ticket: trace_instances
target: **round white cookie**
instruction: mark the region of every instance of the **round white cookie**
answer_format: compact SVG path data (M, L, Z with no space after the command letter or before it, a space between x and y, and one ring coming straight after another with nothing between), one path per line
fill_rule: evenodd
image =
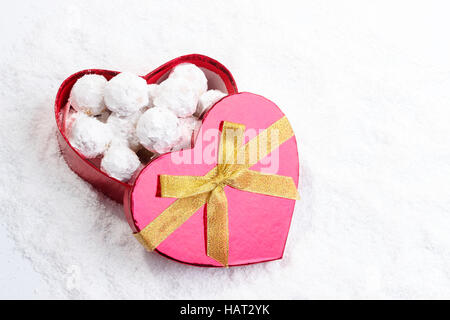
M201 121L195 117L189 117L187 118L181 118L179 126L181 134L181 138L173 149L175 151L191 148L193 140L197 132L201 125Z
M219 90L208 90L208 91L201 95L198 102L197 109L195 113L196 116L199 117L203 116L211 107L221 99L226 96L226 94Z
M105 152L104 156L101 161L101 170L108 174L110 176L124 182L128 181L134 174L141 164L139 159L137 155L129 148L125 145L121 144L112 143L111 147Z
M113 134L113 141L121 142L129 147L132 151L138 151L141 147L139 140L136 134L136 127L139 119L142 114L141 111L139 111L129 116L123 117L116 113L112 113L108 118L106 122Z
M151 107L155 106L154 105L154 100L157 94L159 86L158 84L151 84L149 85L148 86L149 102L148 106Z
M169 78L175 78L187 80L190 84L190 85L196 92L199 96L206 92L208 88L208 80L203 72L200 68L193 64L188 63L184 63L175 67L171 72Z
M69 101L72 107L79 112L83 112L89 115L99 115L105 110L104 93L107 82L106 78L100 75L92 74L85 75L76 81L72 89L70 94Z
M154 106L157 107L169 109L178 117L190 117L196 110L199 97L195 89L190 82L185 79L179 78L168 78L160 84L156 92L153 102Z
M160 153L166 153L172 150L172 149L177 143L180 140L181 134L179 127L179 120L173 112L168 109L158 107L154 107L146 111L139 119L136 129L136 133L139 140L142 145L151 152Z
M131 115L148 105L149 101L148 88L146 81L142 78L131 73L124 72L117 75L108 82L105 88L105 101L107 108L121 116L127 116Z
M112 133L107 125L92 117L90 117L82 113L78 113L74 115L75 118L69 130L69 140L72 146L87 158L94 158L103 154L109 146L112 140Z

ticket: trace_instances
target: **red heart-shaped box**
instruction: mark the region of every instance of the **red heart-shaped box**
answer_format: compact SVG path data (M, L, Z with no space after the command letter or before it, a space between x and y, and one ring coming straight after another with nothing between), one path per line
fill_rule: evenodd
M70 144L66 135L66 122L70 109L67 104L70 93L73 86L78 79L87 74L96 74L103 75L108 81L120 72L106 70L88 69L77 73L69 77L63 82L57 94L55 104L55 114L58 130L58 142L64 158L72 170L99 190L117 202L122 203L125 191L130 189L132 185L129 183L124 183L109 176L100 170L98 164L98 159L91 160L87 159L74 148ZM208 79L209 88L218 89L229 94L233 94L238 92L236 84L231 74L226 67L217 61L206 56L195 54L191 54L177 58L165 64L143 77L149 84L158 83L164 80L176 65L184 63L191 63L196 65L202 69Z
M177 199L159 197L159 175L180 175L203 176L217 165L216 155L212 158L206 159L207 149L219 139L221 126L224 121L242 124L246 126L245 143L256 135L284 117L282 111L272 102L261 96L249 93L238 93L234 80L226 68L213 59L198 55L189 55L171 61L144 77L148 83L155 83L163 80L175 65L187 62L194 63L206 72L210 89L217 88L228 91L229 95L220 101L206 114L193 148L163 155L150 162L137 176L131 184L122 183L106 175L71 147L65 135L65 106L72 86L78 78L87 73L96 73L103 74L109 79L118 72L90 70L76 74L65 81L58 95L56 106L56 116L60 134L59 141L64 157L74 171L112 198L119 201L123 199L124 209L128 222L135 233L139 233ZM243 191L226 186L224 190L228 201L229 237L229 249L228 266L236 266L274 260L282 258L295 204L294 200ZM160 254L174 260L184 263L199 266L219 267L223 265L206 255L206 206L203 206L154 249ZM291 177L298 186L299 165L296 139L293 135L271 153L252 166L251 170Z

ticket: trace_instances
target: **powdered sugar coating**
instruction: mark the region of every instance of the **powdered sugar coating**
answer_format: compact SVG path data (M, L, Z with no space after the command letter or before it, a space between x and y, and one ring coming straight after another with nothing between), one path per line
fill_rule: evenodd
M181 135L179 124L179 120L173 112L167 109L156 107L148 110L140 117L136 129L136 133L141 144L150 151L158 153L165 153L171 151L180 139Z
M85 75L76 81L72 89L70 94L69 101L72 107L79 112L83 112L89 115L98 115L102 113L106 108L104 100L104 93L107 82L106 78L100 75L92 74Z
M199 96L206 92L208 88L208 80L203 72L200 68L193 64L188 63L184 63L175 67L172 71L169 77L172 78L176 78L183 79L189 82L191 86L196 92Z
M113 139L115 142L124 144L134 151L138 151L141 146L138 138L136 134L136 129L137 123L142 113L139 111L129 116L123 117L116 113L112 113L107 120L107 124L111 130L114 136Z
M107 108L121 116L128 116L135 113L143 107L147 106L149 101L147 82L142 78L131 73L125 72L116 76L109 81L105 88L105 101Z
M177 117L190 117L196 110L199 96L197 92L190 82L186 79L178 78L168 78L160 84L156 91L156 95L153 101L154 106L169 109L174 112Z
M183 118L179 119L180 123L179 124L180 131L181 133L181 137L177 144L173 150L176 151L184 149L187 149L192 147L193 140L197 132L201 125L201 121L195 117L189 117L187 118Z
M221 99L226 96L226 94L219 90L208 90L208 91L201 95L199 99L195 115L199 117L203 116L211 107Z
M122 144L112 143L111 147L106 151L102 159L101 164L101 170L108 174L110 176L124 182L128 181L134 174L141 164L137 155L129 148L125 145Z
M71 126L69 134L69 140L72 146L87 158L94 158L103 154L109 146L112 140L112 133L107 125L99 121L93 117L90 117L82 113L77 113Z
M157 94L159 86L158 84L151 84L149 85L148 86L149 101L148 105L149 107L153 107L154 105L154 100Z

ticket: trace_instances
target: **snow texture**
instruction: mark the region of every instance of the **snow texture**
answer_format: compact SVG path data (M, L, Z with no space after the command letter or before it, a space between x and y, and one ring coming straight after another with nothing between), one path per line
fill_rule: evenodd
M23 296L38 298L141 298L154 299L177 298L306 298L450 298L450 78L449 3L445 1L256 1L231 0L224 2L200 1L115 1L112 7L109 1L20 1L8 2L0 12L0 107L2 111L0 162L0 215L1 251L5 253L0 260L0 297ZM232 71L240 90L261 94L277 103L288 116L298 138L301 168L300 199L297 203L283 261L226 269L208 269L182 265L145 251L132 236L121 207L98 192L72 172L61 157L57 143L53 108L55 95L62 81L75 72L88 68L124 70L145 74L170 59L189 53L202 53L217 59Z

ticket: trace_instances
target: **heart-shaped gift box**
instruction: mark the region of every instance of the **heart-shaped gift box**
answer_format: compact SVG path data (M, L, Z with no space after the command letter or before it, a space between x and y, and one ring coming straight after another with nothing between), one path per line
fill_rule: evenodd
M76 80L86 74L94 73L103 75L109 80L119 72L100 70L86 70L69 77L62 85L57 95L55 113L59 131L58 139L63 156L73 171L110 197L118 201L123 201L126 217L136 237L147 249L156 251L164 256L183 263L200 266L236 266L280 259L283 253L297 196L299 165L296 139L287 119L275 104L261 96L249 93L238 93L232 74L217 61L203 55L188 55L170 61L144 77L148 83L158 83L165 79L172 68L181 63L192 63L203 69L208 79L209 89L219 89L228 92L228 96L217 102L204 117L192 149L161 155L152 161L129 183L123 183L103 173L94 161L86 159L70 145L66 136L66 122L70 107L67 103L70 91ZM243 165L219 160L226 152L244 156ZM239 137L226 138L225 129L234 129Z
M58 142L64 158L72 170L99 190L116 201L122 203L125 191L131 188L132 183L124 183L109 176L100 170L96 159L87 159L74 148L69 142L67 136L67 122L71 107L67 104L71 90L76 81L87 74L96 74L103 75L108 81L120 72L107 70L89 69L74 74L65 80L60 87L57 94L55 104L55 114L58 131ZM154 83L158 83L167 78L171 70L176 66L183 63L191 63L196 65L202 69L208 79L209 86L214 89L218 89L229 94L233 94L238 92L235 82L231 74L224 66L214 59L201 55L195 54L180 57L172 60L161 66L143 77L149 84Z

